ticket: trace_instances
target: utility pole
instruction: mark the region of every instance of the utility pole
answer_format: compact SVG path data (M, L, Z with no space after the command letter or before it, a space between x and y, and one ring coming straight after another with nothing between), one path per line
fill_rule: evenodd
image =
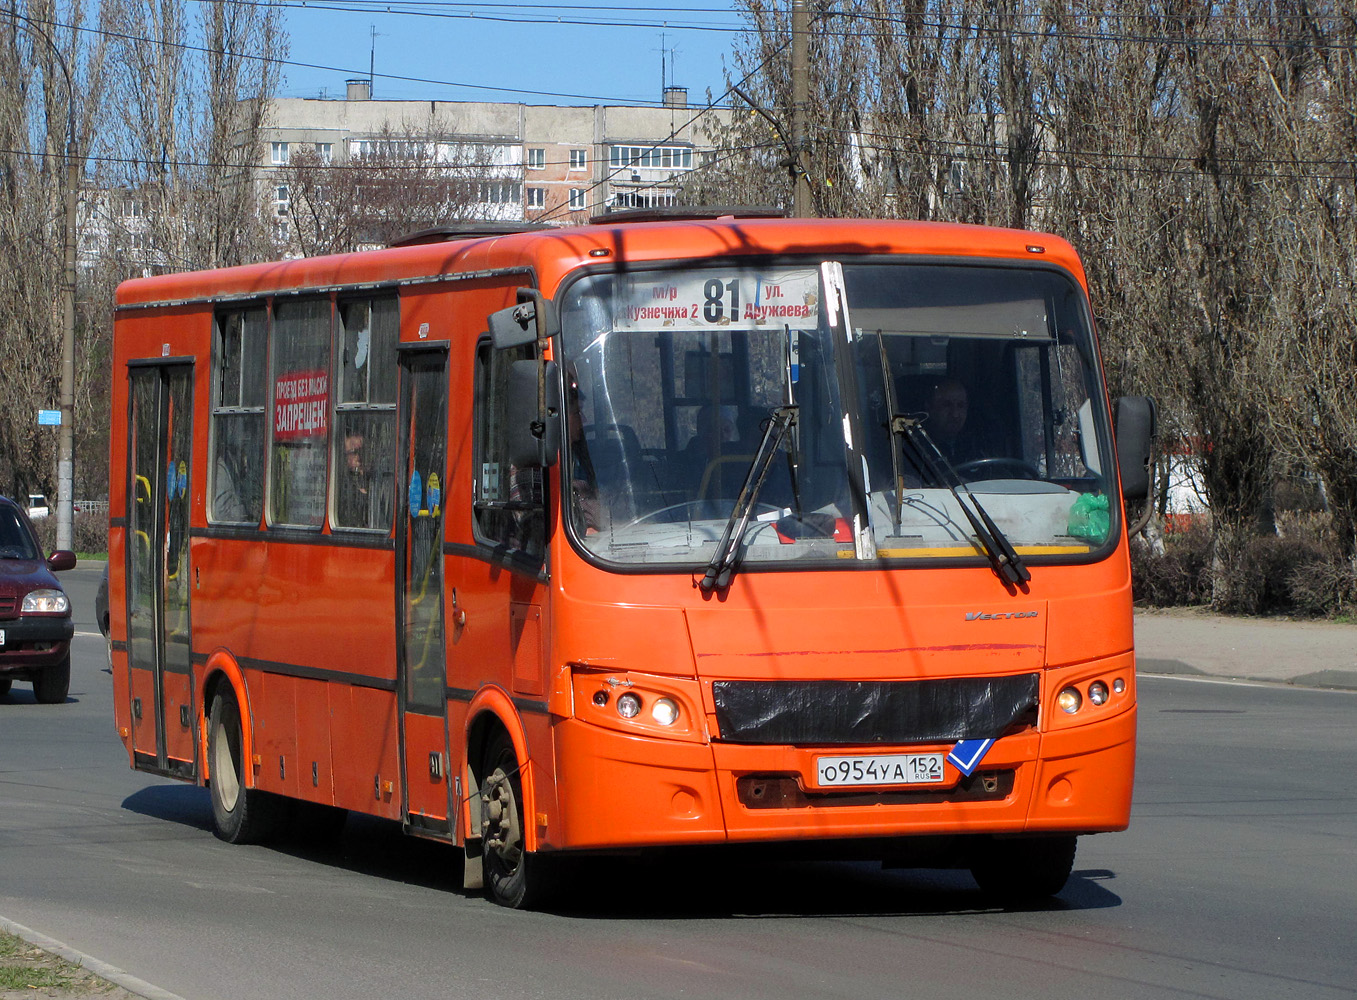
M62 328L59 403L60 417L57 470L57 523L56 548L70 550L73 546L74 490L73 460L74 456L74 376L77 210L81 169L77 144L74 84L70 69L57 44L35 20L8 9L4 13L16 20L16 27L22 27L46 44L65 79L68 95L65 155L64 226L63 243L64 272L61 293Z
M792 0L791 15L791 68L792 90L791 127L791 169L793 188L793 212L796 217L805 218L814 216L807 170L807 123L809 108L808 62L808 21L807 0Z

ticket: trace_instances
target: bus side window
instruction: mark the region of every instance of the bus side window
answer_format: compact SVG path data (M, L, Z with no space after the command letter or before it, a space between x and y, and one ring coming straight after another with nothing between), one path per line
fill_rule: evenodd
M331 479L333 496L332 523L335 527L389 530L394 504L396 405L396 344L399 326L399 303L395 297L340 301L336 382L335 425Z
M507 462L507 423L510 417L507 407L508 372L513 361L533 359L534 345L498 351L486 339L477 348L474 427L475 441L475 481L473 485L475 527L478 540L519 552L540 560L545 550L545 469L516 469Z
M216 317L214 372L212 395L210 474L210 519L215 522L258 525L262 515L263 501L266 379L266 314L264 308L254 308L221 313Z

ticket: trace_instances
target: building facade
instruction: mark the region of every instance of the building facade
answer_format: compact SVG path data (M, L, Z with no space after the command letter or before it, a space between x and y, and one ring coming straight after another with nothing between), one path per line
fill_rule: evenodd
M461 218L505 222L577 223L609 210L674 205L684 176L699 166L711 148L704 141L711 116L728 116L728 111L689 107L685 88L667 88L662 106L552 106L511 103L371 100L367 81L349 81L345 99L279 98L269 104L258 174L264 200L285 230L292 207L286 169L299 154L325 165L373 163L375 158L423 160L444 174L464 177L467 204ZM437 224L447 220L410 218L410 226Z

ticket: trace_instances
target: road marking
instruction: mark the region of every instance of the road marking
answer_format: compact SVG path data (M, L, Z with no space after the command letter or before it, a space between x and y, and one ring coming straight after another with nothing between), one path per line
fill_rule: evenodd
M63 943L39 933L27 927L0 916L0 928L23 939L33 945L58 956L91 972L147 1000L185 1000L180 996L146 982L114 966L72 948Z
M1137 671L1138 680L1142 682L1148 679L1177 681L1230 686L1261 687L1301 691L1347 694L1357 694L1354 690L1346 688L1299 685L1285 679L1267 680L1234 679L1173 674L1157 674Z
M77 631L73 633L76 636L87 637L104 638L101 632L93 632Z

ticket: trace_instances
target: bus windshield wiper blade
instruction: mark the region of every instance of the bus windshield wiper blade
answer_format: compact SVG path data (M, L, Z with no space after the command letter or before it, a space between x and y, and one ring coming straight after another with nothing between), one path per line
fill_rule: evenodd
M753 507L771 466L773 458L790 428L795 424L798 408L793 405L784 405L773 410L759 447L749 467L741 490L716 550L699 585L705 592L727 587L738 562L740 547L749 522Z
M921 467L933 480L947 487L965 514L999 578L1007 584L1016 586L1027 582L1031 575L1008 539L993 521L981 503L965 484L924 428L920 419L906 416L894 416L891 421L892 434L910 445Z

